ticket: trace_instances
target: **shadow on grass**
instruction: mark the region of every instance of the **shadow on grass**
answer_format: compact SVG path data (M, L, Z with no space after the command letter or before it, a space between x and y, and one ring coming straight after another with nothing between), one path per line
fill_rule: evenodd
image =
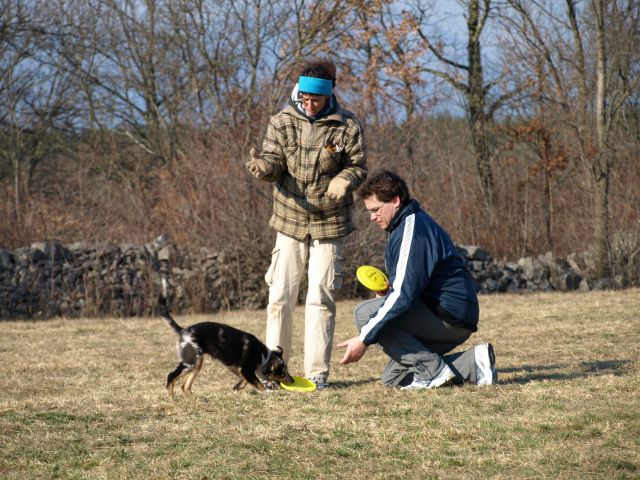
M346 381L334 381L336 382L331 381L331 389L341 389L348 388L370 384L375 383L380 383L380 378L371 377L367 379L350 380Z
M533 381L548 380L573 380L577 379L603 375L608 375L621 376L627 374L625 367L633 362L630 360L606 360L602 361L588 361L575 364L526 365L512 368L498 368L498 379L500 384L525 384ZM501 379L500 374L512 374L516 377L504 380L504 375Z

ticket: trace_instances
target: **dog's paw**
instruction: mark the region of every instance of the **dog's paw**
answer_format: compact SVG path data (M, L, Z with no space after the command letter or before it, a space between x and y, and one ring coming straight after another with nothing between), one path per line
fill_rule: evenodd
M245 379L241 380L236 384L234 385L233 390L235 391L239 391L243 389L246 386L247 382Z

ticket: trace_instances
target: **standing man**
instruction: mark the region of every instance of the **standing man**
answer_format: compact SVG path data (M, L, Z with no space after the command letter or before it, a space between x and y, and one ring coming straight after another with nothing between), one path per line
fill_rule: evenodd
M269 289L267 316L266 343L269 348L283 347L286 356L291 355L292 317L305 264L308 258L308 287L305 312L304 363L305 375L316 383L318 389L327 388L336 314L334 293L342 284L342 254L344 237L355 229L352 220L353 199L352 192L365 180L367 173L364 129L354 115L340 106L333 92L336 81L336 67L330 60L314 59L303 64L288 106L271 118L260 155L251 149L251 160L245 165L258 180L273 182L273 211L269 224L277 233L270 266L265 276Z
M382 376L382 384L403 389L429 389L465 381L487 386L497 380L494 351L491 344L482 344L466 351L450 355L444 355L463 343L477 330L479 307L475 289L470 274L446 232L410 196L406 183L397 174L384 169L368 179L359 192L373 221L390 234L384 258L390 285L383 296L360 303L354 311L356 324L361 334L338 345L347 350L339 363L347 364L359 361L372 343L377 343L390 358Z

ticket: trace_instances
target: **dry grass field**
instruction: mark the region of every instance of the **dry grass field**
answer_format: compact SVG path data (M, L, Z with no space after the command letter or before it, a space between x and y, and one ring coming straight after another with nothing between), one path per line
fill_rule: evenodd
M358 365L338 366L341 352L335 351L332 379L335 388L309 394L281 391L262 395L250 389L237 393L230 390L235 380L227 370L208 360L188 402L179 394L174 402L167 399L163 385L166 375L176 365L175 334L159 319L95 319L0 323L0 479L175 479L354 478L363 479L580 478L640 478L640 290L610 292L481 296L481 328L463 348L489 340L495 345L500 383L486 388L472 385L426 391L401 392L385 388L377 381L386 359L377 349L371 349ZM222 313L209 317L264 336L263 311ZM340 302L336 341L355 334L350 314L355 302ZM302 308L299 308L292 372L301 376ZM178 318L182 326L206 319L196 316Z

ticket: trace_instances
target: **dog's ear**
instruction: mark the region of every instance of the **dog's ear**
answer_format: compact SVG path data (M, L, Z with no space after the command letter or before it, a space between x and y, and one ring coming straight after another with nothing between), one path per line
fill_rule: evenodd
M281 346L277 346L275 351L274 349L274 352L275 354L282 358L283 354L283 350Z

